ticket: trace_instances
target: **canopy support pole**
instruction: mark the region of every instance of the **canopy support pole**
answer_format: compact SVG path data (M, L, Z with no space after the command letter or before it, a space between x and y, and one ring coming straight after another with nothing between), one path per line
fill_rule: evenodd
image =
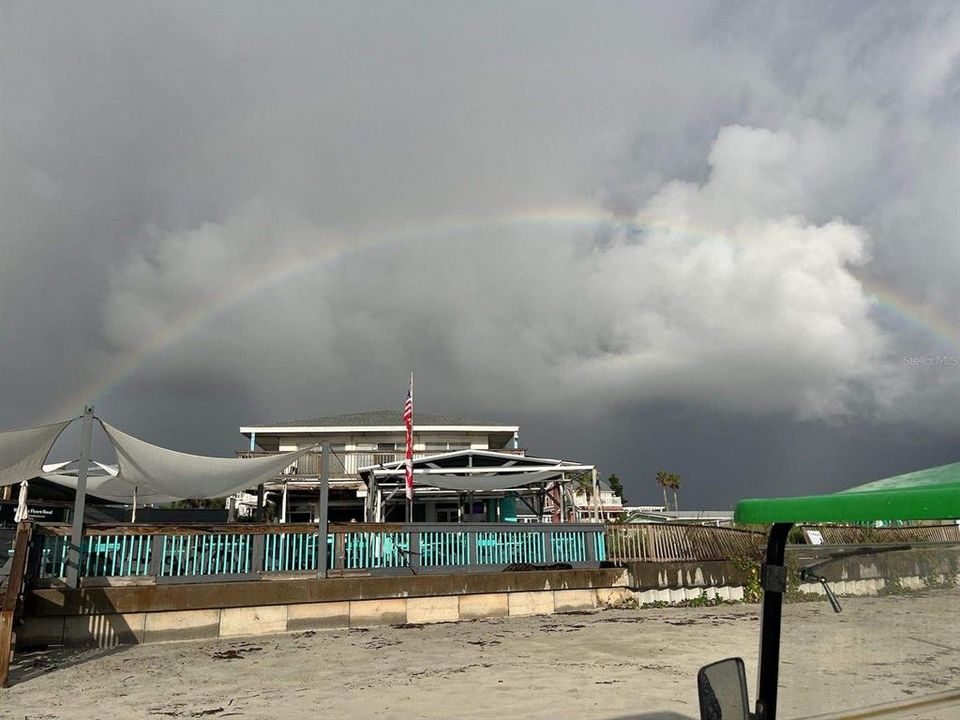
M138 497L138 486L134 486L134 491L132 505L131 520L131 524L136 523L137 511Z
M602 522L601 513L601 507L599 495L598 475L595 467L592 471L592 486L593 502L596 515L596 522L598 523Z
M557 487L560 503L560 523L566 523L566 507L563 475L561 475L561 480Z
M329 462L330 446L329 442L322 443L320 475L320 494L319 503L318 534L319 549L318 556L318 578L327 578L328 553L328 545L327 541L329 530Z
M776 523L771 528L767 546L765 562L761 570L761 582L764 589L761 614L761 628L758 689L756 707L756 720L776 720L777 699L782 610L782 604L787 582L784 561L787 537L793 523Z
M370 473L367 491L367 496L365 500L364 509L365 510L364 517L365 522L376 522L376 505L377 481L374 473Z
M83 536L83 525L85 506L88 466L91 451L93 414L94 410L93 406L85 406L82 418L81 441L81 452L78 467L77 483L70 545L68 551L66 570L66 583L69 587L77 588L79 584L80 553Z

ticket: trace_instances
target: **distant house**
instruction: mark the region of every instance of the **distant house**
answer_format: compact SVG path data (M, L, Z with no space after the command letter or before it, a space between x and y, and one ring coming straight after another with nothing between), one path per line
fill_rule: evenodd
M607 481L597 477L598 492L596 497L583 491L577 483L569 483L568 488L572 502L561 502L558 492L551 493L548 501L546 522L560 522L563 516L566 522L591 522L595 521L608 522L618 521L624 511L621 498L614 493ZM537 518L528 512L521 512L517 518L522 522L536 522Z
M626 514L625 522L634 524L653 523L679 523L724 526L733 524L733 511L727 510L718 511L702 510L677 511L668 509L664 506L632 506L623 508Z
M597 484L599 491L599 498L592 498L581 490L577 490L574 494L576 504L578 520L586 520L594 516L599 512L602 521L607 522L615 521L620 517L624 510L621 497L616 495L606 480L598 477Z

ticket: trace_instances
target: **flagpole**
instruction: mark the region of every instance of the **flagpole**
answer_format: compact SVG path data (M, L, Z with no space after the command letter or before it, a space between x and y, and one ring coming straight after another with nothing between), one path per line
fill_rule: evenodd
M407 460L407 463L412 465L413 431L414 423L414 375L411 370L409 391L410 397L410 405L411 409L410 416L410 438L409 442L410 456ZM406 494L406 523L413 523L413 508L412 487Z

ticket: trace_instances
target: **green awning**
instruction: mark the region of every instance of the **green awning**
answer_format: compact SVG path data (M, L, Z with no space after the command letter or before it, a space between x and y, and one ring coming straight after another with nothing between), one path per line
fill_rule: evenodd
M744 500L738 503L735 512L735 522L760 524L786 522L798 523L811 522L868 522L880 520L931 520L960 518L960 461L951 464L930 468L880 480L832 494L782 498Z

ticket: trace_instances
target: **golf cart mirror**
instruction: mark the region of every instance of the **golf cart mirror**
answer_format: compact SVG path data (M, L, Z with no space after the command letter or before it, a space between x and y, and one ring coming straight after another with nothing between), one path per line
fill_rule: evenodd
M745 666L742 658L729 658L704 666L699 670L697 678L700 712L701 720L748 720L749 716Z

